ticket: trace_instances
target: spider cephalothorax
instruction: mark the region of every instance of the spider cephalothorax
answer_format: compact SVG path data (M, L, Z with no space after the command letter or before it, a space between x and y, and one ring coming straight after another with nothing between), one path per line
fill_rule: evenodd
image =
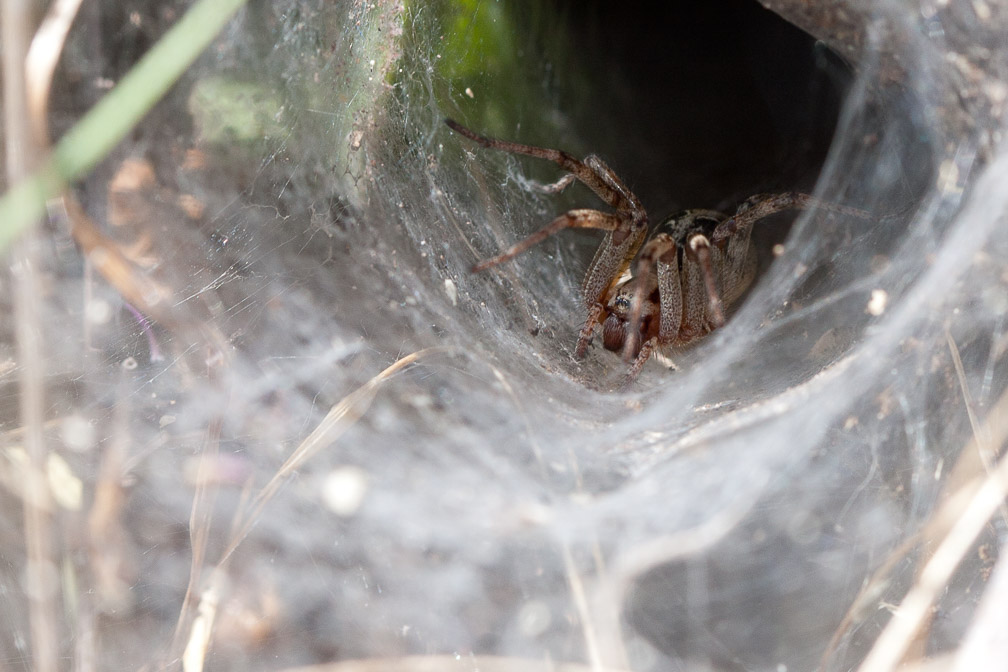
M485 147L551 160L569 173L552 187L561 190L577 178L615 211L610 213L592 209L572 209L497 256L475 264L472 271L480 271L509 260L553 234L568 228L588 228L607 232L586 273L581 290L587 316L579 334L575 355L582 357L597 327L601 326L604 348L621 353L629 363L626 382L632 381L656 348L687 345L724 324L724 310L743 294L755 276L756 258L750 239L753 223L783 210L813 207L862 218L871 216L862 210L823 201L804 193L759 194L749 198L730 216L713 210L688 210L664 219L648 238L648 216L640 201L599 157L591 154L582 161L563 151L519 144L481 136L452 120L445 120L450 128Z

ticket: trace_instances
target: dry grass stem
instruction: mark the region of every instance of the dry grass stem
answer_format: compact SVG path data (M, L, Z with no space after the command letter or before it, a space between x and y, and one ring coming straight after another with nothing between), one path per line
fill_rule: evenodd
M863 672L889 672L899 665L928 617L932 606L947 585L957 567L990 519L1002 505L1008 492L1008 460L1002 459L988 474L983 471L951 493L925 530L924 537L937 545L921 571L917 581L905 597L859 669ZM1008 434L1008 398L1008 393L1002 395L989 414L986 421L962 454L966 458L979 455L981 437L990 437L990 446L998 453ZM959 478L949 480L958 484L963 476Z

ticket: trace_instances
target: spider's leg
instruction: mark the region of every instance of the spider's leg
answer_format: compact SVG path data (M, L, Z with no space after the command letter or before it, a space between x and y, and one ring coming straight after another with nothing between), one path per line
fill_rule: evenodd
M737 231L751 225L764 218L782 211L793 209L805 209L814 207L826 211L866 219L872 219L873 215L867 211L822 200L809 194L798 192L786 192L778 194L757 194L747 199L740 205L735 214L716 227L710 240L717 243L733 235Z
M596 176L621 197L623 203L610 203L614 208L638 218L646 218L646 211L637 197L620 179L613 170L597 154L590 154L584 160L584 164L590 168Z
M683 307L682 282L680 274L678 255L678 247L671 236L666 233L658 233L643 248L638 265L638 274L650 272L651 267L656 269L660 304L660 317L658 337L661 344L671 344L677 340L682 323Z
M637 356L629 367L619 388L624 389L629 387L638 376L644 365L653 353L658 343L659 339L654 337L645 342L642 346Z
M675 252L675 244L667 234L658 234L643 247L635 266L633 292L626 324L626 334L622 354L624 361L629 361L639 356L640 338L640 331L645 301L654 284L660 282L655 277L659 257L670 249ZM659 327L660 331L666 327L664 311L662 307Z
M529 182L533 187L533 188L542 193L551 194L559 193L566 189L569 185L573 183L576 178L572 173L567 173L557 181L547 184L543 184L531 181Z
M605 303L620 277L630 264L644 240L647 232L646 228L629 229L625 219L620 219L618 227L606 236L596 253L586 272L581 288L585 306L590 308L596 302Z
M586 228L613 232L621 229L622 221L619 216L612 214L590 209L573 209L561 215L541 229L518 242L497 256L479 262L472 267L472 272L479 272L509 260L556 233L569 228Z
M446 119L445 123L454 131L485 147L502 151L526 155L551 161L573 175L593 191L605 202L621 213L639 215L643 217L644 209L636 197L602 161L592 156L586 161L582 161L564 151L521 144L480 135L451 119Z
M653 283L657 284L659 295L658 309L659 323L657 339L659 344L671 344L677 342L682 324L684 303L678 256L678 247L672 236L666 233L658 233L649 240L642 249L635 268L635 286L627 321L627 335L623 356L628 361L633 358L637 348L646 294L653 287ZM653 344L648 352L654 349Z
M615 287L620 283L621 277L630 264L641 245L647 232L645 228L627 230L627 219L616 216L616 227L609 232L598 249L585 275L581 288L584 305L589 312L580 333L576 353L577 358L583 356L595 326L605 311L605 306Z
M711 254L711 244L707 237L702 234L698 233L691 235L687 242L688 248L695 256L700 267L708 299L708 315L714 327L717 328L723 325L725 321L723 309L723 302L716 283Z
M575 356L578 360L583 357L592 338L595 326L597 325L605 309L601 303L596 303L590 307L585 321L580 331L575 351Z

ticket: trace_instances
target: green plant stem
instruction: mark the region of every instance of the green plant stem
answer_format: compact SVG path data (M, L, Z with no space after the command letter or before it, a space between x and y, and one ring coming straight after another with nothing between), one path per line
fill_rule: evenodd
M160 99L210 43L246 0L200 0L159 40L104 98L88 111L82 119L63 136L36 172L13 186L0 199L0 252L4 252L19 233L42 216L47 200L58 195L65 185L84 176L107 155Z

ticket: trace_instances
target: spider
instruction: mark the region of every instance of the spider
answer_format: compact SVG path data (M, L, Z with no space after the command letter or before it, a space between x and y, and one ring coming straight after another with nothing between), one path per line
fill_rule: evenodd
M581 283L583 306L588 313L578 335L575 358L583 357L599 325L605 349L620 353L629 366L623 385L631 384L656 349L680 347L692 343L725 323L725 311L746 291L756 274L756 254L749 235L755 222L784 210L815 207L831 212L862 218L871 217L865 210L827 202L801 192L754 195L744 201L731 216L713 210L691 209L667 216L648 238L648 214L637 197L603 161L593 153L581 161L564 151L526 145L482 136L448 118L444 122L456 132L484 147L550 160L568 173L546 191L559 192L578 179L614 210L572 209L496 256L480 261L471 268L476 273L508 261L563 229L582 228L607 232Z

